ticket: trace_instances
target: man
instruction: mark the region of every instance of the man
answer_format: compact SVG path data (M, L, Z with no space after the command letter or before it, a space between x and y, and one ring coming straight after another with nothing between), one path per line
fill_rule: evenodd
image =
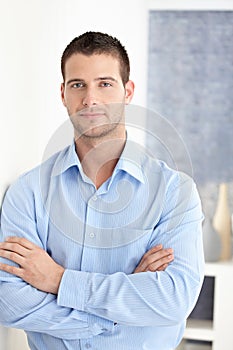
M88 32L70 42L63 54L61 67L64 81L61 86L61 96L74 128L74 144L53 156L40 166L24 175L8 190L2 207L0 256L2 257L0 280L0 321L7 326L22 328L27 332L30 348L34 350L51 349L149 349L168 350L175 349L182 337L186 319L197 299L203 278L203 258L201 228L202 214L199 198L195 186L189 177L167 167L164 163L150 158L142 148L127 138L125 124L125 105L130 103L134 92L134 84L129 78L129 60L125 49L116 38L97 32Z

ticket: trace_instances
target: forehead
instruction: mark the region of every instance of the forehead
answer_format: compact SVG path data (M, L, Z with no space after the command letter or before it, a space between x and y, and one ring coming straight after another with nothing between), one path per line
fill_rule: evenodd
M89 78L96 78L99 76L112 76L117 79L121 78L120 77L120 65L119 61L115 56L104 54L100 54L86 55L79 53L74 54L68 58L65 64L65 76L66 80L72 78L88 79ZM75 77L74 75L79 75Z

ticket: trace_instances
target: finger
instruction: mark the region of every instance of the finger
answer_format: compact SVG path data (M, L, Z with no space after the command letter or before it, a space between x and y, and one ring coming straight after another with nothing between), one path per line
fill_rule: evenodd
M7 237L5 241L11 243L16 243L24 247L25 248L29 249L33 249L39 246L37 246L25 238L24 237L10 236L11 237Z
M19 254L12 251L1 249L0 250L0 256L4 258L12 261L21 266L23 265L25 258L20 255Z
M2 242L0 245L0 249L14 252L22 256L26 256L29 251L29 249L17 243L6 242Z
M163 258L151 264L147 267L147 271L155 272L156 271L163 266L163 265L168 264L172 261L174 260L174 256L172 254L168 254L170 255L166 256Z
M23 276L23 269L18 267L13 266L1 263L0 264L0 270L1 270L14 275L22 278Z
M156 262L157 261L161 261L162 259L167 257L168 255L173 254L173 249L169 248L167 249L162 249L158 251L153 253L153 252L149 255L147 257L143 262L143 265L146 266L146 265L149 266L151 264Z
M160 245L153 248L145 254L136 268L134 272L143 272L148 270L149 265L155 262L160 259L169 254L170 253L164 252L166 251L161 248L163 246L161 245ZM159 264L158 266L160 266Z
M139 265L138 265L133 272L133 273L137 273L142 272L144 271L142 267Z
M163 265L156 270L158 271L164 271L169 265L170 264L165 264Z
M163 246L160 244L158 245L157 245L149 250L149 251L144 254L140 262L140 263L144 263L144 262L150 255L159 251L162 250Z

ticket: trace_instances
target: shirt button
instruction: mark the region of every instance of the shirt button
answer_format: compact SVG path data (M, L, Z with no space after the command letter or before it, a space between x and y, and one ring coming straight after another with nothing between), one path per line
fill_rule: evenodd
M95 194L92 198L93 201L96 201L98 198Z
M89 234L90 238L94 238L95 236L95 234L93 232Z

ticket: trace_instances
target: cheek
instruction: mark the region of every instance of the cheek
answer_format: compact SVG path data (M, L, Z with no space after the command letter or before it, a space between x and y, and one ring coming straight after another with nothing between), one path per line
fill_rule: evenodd
M81 102L82 100L79 95L75 94L66 94L65 93L63 102L66 107L71 110L75 110L74 111L82 105Z
M122 104L125 100L125 96L124 91L110 91L109 93L105 93L103 97L103 102L107 104L110 103L118 103Z

